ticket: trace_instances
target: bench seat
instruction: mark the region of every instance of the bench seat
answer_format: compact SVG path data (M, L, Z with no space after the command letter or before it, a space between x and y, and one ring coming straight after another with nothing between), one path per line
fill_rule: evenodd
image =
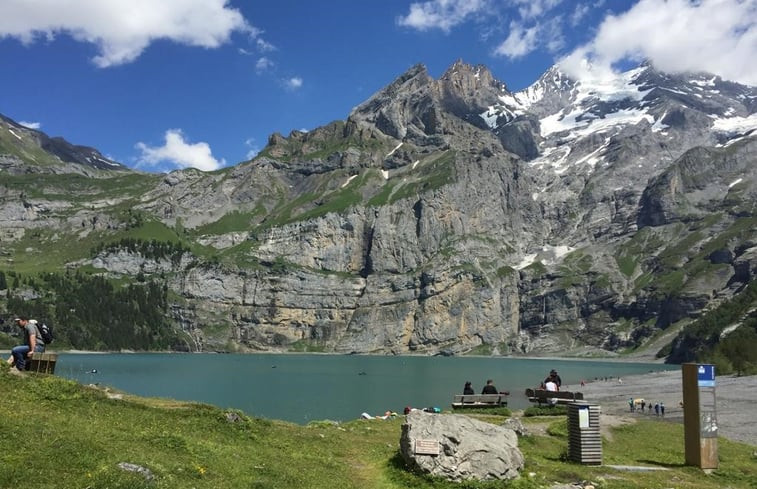
M541 404L549 404L549 399L556 399L557 404L567 404L577 400L583 400L583 395L581 392L561 391L549 391L542 389L530 389L530 388L525 391L526 396L530 402Z
M32 372L54 374L58 354L54 353L39 353L35 352L32 356L26 363L26 370Z
M452 404L453 409L478 408L500 407L507 406L507 394L499 393L501 394L455 395Z

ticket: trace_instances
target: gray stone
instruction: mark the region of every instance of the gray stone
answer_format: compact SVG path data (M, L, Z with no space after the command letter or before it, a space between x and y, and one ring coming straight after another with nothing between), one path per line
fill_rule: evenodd
M454 481L471 480L504 480L517 478L524 465L524 458L518 447L517 436L513 430L479 421L464 415L450 414L432 414L414 410L408 415L402 430L400 445L402 457L409 466L425 473ZM416 453L416 442L438 442L439 450L438 455L426 455Z
M528 430L523 424L520 419L516 418L508 418L503 422L501 426L508 429L514 431L517 435L519 437L529 436L531 434Z
M154 476L150 469L135 464L124 462L122 462L117 465L121 469L128 472L133 472L142 475L146 481L152 481L154 478Z

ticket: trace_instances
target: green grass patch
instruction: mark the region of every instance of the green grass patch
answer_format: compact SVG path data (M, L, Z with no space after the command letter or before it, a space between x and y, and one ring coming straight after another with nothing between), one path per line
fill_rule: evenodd
M452 411L457 414L472 414L488 416L509 417L512 415L512 411L506 407L493 407L481 408L464 407L460 408L453 408Z
M548 423L548 427L518 441L526 462L522 478L507 483L470 481L454 483L419 475L406 469L397 449L403 420L358 420L341 423L315 422L305 426L252 417L241 412L201 404L123 395L122 399L113 399L100 389L88 388L58 377L35 374L11 375L4 363L0 365L0 430L8 449L0 451L0 487L69 488L151 488L272 488L461 489L534 489L586 480L603 489L662 488L674 486L681 489L749 488L757 486L754 447L719 439L720 467L707 477L699 469L684 466L682 425L656 420L642 420L612 430L612 441L603 443L604 464L637 465L669 468L663 472L623 472L604 466L586 466L565 460L568 442L566 419L549 422L550 418L527 418L526 427ZM140 476L117 468L122 461L148 468L156 477L149 484ZM498 426L507 418L487 412L471 416Z
M299 340L289 345L288 349L290 352L311 353L321 353L325 351L325 347L321 344L312 341L306 340Z
M464 354L466 355L485 356L491 356L494 351L494 347L490 344L484 343L473 348Z
M542 406L536 405L526 408L524 411L524 416L528 417L545 416L563 416L567 415L567 407L563 405L549 406Z

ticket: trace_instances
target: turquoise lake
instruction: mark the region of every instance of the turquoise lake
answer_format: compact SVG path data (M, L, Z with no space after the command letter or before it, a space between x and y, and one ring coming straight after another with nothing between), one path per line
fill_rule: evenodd
M478 394L488 378L492 378L499 391L510 391L509 406L514 409L526 408L529 404L524 394L525 388L537 386L552 368L558 370L563 382L563 390L580 390L580 381L619 377L661 370L680 369L677 365L570 360L474 357L425 357L283 354L60 354L55 374L86 384L94 383L105 385L137 395L203 402L223 408L239 409L252 416L280 419L302 424L315 420L347 420L359 418L363 411L375 416L388 410L401 413L405 406L421 408L436 406L448 411L454 394L461 393L465 381L470 380Z

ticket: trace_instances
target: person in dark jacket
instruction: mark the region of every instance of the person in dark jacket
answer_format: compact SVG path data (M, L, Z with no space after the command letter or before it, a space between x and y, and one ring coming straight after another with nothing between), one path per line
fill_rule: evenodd
M497 388L493 385L493 381L494 380L490 379L488 380L487 380L486 384L483 388L481 393L484 394L498 394Z
M545 384L550 381L555 383L559 389L560 386L561 388L561 379L556 370L552 369L550 372L548 377L544 380L544 384Z
M466 395L471 395L475 394L474 390L472 387L472 383L469 381L468 380L465 384L463 394Z

